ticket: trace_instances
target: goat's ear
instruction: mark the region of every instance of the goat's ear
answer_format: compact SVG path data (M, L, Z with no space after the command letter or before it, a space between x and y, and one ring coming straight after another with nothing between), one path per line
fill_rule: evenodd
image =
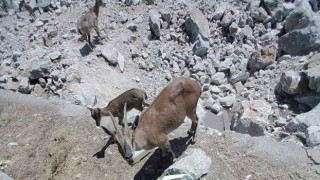
M105 132L109 135L113 137L114 137L115 133L116 132L112 132L108 130L108 129L102 126L101 127L104 131Z
M132 129L135 130L137 127L139 123L139 115L137 115L132 125Z

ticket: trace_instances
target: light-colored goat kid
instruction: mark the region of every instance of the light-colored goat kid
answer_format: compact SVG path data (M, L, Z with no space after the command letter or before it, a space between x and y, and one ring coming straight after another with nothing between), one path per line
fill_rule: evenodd
M122 155L127 161L129 164L133 164L137 162L152 150L157 147L161 148L163 158L168 151L172 154L172 161L176 157L171 148L168 137L168 134L179 127L183 122L186 116L192 120L192 125L188 132L194 143L198 121L198 117L196 113L196 108L201 91L201 86L197 81L184 77L178 77L163 89L150 106L141 113L140 118L137 118L130 128L127 124L126 106L124 106L124 115L125 125L121 131L116 127L112 113L110 113L115 129L114 133L105 128L103 128L106 132L113 137L117 144Z
M143 111L143 107L145 106L149 106L149 105L146 101L147 97L146 92L141 89L133 88L123 93L111 101L109 103L106 107L100 108L94 108L88 107L91 113L91 117L96 121L96 126L100 126L102 116L109 116L109 111L114 115L112 116L118 117L119 121L119 125L124 126L123 119L123 111L125 103L127 104L128 111L132 110L134 108L140 111Z
M88 12L87 12L78 20L77 25L78 32L83 36L81 39L82 41L84 36L87 41L91 49L95 46L91 43L91 39L90 32L93 28L96 32L98 37L100 37L100 32L98 26L99 7L101 4L102 6L102 0L96 0L95 3L94 7L90 8Z

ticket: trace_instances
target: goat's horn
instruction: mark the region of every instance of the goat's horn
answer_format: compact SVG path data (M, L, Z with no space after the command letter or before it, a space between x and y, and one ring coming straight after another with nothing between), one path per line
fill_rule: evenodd
M97 103L97 97L95 95L93 105L92 107L96 105Z
M119 132L117 127L115 121L114 117L110 111L108 111L109 114L113 123L114 127L116 132Z
M128 125L127 120L127 113L126 109L127 107L127 103L125 103L124 106L124 112L123 113L124 117L123 120L124 118L125 127L129 126Z

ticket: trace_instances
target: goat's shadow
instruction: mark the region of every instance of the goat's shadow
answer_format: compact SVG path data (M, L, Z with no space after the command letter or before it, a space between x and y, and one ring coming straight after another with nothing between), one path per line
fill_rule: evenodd
M161 158L161 152L159 148L149 157L149 158L143 166L135 176L134 179L137 180L155 180L163 174L164 170L168 168L171 164L172 166L172 161L167 158ZM175 154L177 158L182 155L182 154L187 148L189 144L190 136L186 136L188 137L182 137L171 140L170 142L172 149Z
M83 57L87 56L92 52L93 52L89 45L88 44L87 42L80 50L81 57L82 55Z
M111 137L110 137L107 142L105 146L99 151L92 156L97 158L98 158L98 159L106 157L105 156L105 151L110 145L115 144L115 142L113 138Z
M80 53L83 57L88 56L92 51L93 53L93 49L91 49L91 48L87 42L86 42L84 46L80 49ZM94 49L96 45L102 45L102 41L96 36L95 36L92 41L92 44L95 46L93 47ZM82 37L80 38L87 38L84 36ZM79 41L85 41L85 39L81 40Z

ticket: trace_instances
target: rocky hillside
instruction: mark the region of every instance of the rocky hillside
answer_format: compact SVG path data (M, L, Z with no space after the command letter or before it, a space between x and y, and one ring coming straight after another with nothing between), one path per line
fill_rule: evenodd
M288 142L304 152L311 158L310 162L299 162L319 173L320 141L320 25L320 2L316 0L179 0L154 1L126 0L119 1L103 0L98 19L101 37L91 38L95 47L92 51L87 43L79 41L80 35L76 27L78 19L94 5L95 1L65 0L25 0L26 4L32 8L32 14L25 7L19 8L20 0L4 1L0 2L0 88L47 99L51 102L65 101L79 106L93 106L95 97L98 102L96 106L104 106L117 95L132 87L137 87L146 89L150 102L165 85L175 77L183 75L198 80L202 86L201 100L198 106L198 113L201 118L201 128L211 128L240 137L239 142L261 141L265 138L271 138L278 142L275 146L287 147ZM1 128L6 128L9 123L1 118ZM211 158L215 158L211 151L200 146ZM10 173L15 170L2 168L16 177L21 176ZM251 173L234 176L229 178L245 177ZM221 141L219 136L214 138L210 142ZM258 140L251 136L265 136ZM252 174L249 178L263 178ZM247 151L253 151L249 145ZM271 154L274 157L282 154ZM93 30L92 35L97 36Z

